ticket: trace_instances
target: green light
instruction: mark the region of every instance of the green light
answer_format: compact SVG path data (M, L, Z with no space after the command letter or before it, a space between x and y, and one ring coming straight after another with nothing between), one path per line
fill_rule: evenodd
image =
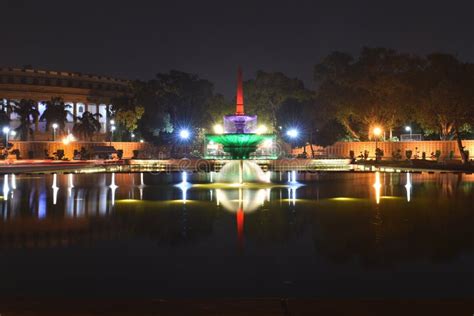
M245 133L241 134L207 134L206 138L208 142L212 141L219 144L223 145L223 151L230 154L230 159L249 159L250 154L256 151L258 146L262 143L267 140L273 140L274 135L270 134L248 134Z

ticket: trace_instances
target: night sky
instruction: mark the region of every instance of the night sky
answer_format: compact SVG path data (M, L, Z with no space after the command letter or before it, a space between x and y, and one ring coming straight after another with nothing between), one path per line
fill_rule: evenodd
M332 51L339 50L355 54L364 46L384 46L411 53L425 53L440 51L454 54L464 61L474 61L474 0L458 1L306 1L251 1L137 1L46 1L1 0L0 5L0 66L21 66L31 64L36 68L94 73L133 79L150 79L157 73L175 69L195 73L214 82L218 91L230 96L234 91L237 65L242 65L246 79L253 76L256 70L281 71L291 76L303 79L308 86L312 86L312 70L315 63Z

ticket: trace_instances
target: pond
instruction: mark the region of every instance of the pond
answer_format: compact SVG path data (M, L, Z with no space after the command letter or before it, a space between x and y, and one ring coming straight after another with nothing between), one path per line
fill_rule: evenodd
M352 172L284 173L267 173L272 182L245 186L215 184L215 173L117 173L18 175L3 175L0 228L0 292L3 297L129 297L195 298L212 297L239 298L250 297L388 298L470 298L474 292L473 268L474 264L473 229L474 176L469 174L437 173L374 173Z

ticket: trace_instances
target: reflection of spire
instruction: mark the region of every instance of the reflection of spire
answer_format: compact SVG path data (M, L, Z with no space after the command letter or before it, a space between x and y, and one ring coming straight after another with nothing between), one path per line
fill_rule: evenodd
M55 172L53 175L53 182L52 186L53 192L53 205L56 205L57 201L57 194L59 190L59 187L57 185L57 175Z
M412 184L411 179L411 175L409 172L406 174L407 178L405 187L407 192L406 191L407 197L407 201L410 202L411 198L411 194Z
M375 182L373 186L375 190L376 198L376 203L378 204L380 203L381 187L382 186L380 180L380 173L377 171L375 174Z
M236 106L236 115L244 115L244 108L243 91L242 74L242 70L240 66L238 69L237 87Z
M237 210L236 218L237 222L237 230L238 246L240 251L244 250L243 249L244 233L244 220L243 199L243 194L242 189L239 189L239 206Z

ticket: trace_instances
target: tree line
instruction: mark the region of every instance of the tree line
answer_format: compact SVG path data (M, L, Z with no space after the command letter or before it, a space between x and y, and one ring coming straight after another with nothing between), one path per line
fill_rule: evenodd
M286 128L298 128L301 133L296 145L308 143L325 146L344 140L357 141L374 140L373 130L376 126L383 130L385 139L396 140L406 126L411 126L413 133L423 134L424 139L457 140L464 159L461 140L473 137L474 115L474 64L461 61L453 55L436 53L423 56L401 53L391 49L366 47L356 56L341 52L333 52L313 67L315 89L308 89L300 79L288 77L285 73L258 71L255 77L244 82L244 92L246 112L258 115L259 121L284 138ZM144 108L143 118L137 122L137 130L146 140L161 144L172 142L178 130L184 127L192 129L195 135L201 135L205 132L212 132L212 126L222 121L222 116L233 112L235 100L228 100L222 95L215 93L213 83L196 75L173 70L168 73L159 74L152 80L131 82L133 93L114 101L115 111L127 110L132 111L138 105Z
M312 144L327 146L337 141L362 141L374 139L373 131L376 126L383 130L384 138L396 141L405 126L410 126L414 133L422 134L425 139L457 140L462 157L467 160L462 145L462 139L474 138L474 64L461 61L453 55L438 53L422 56L402 53L386 48L363 48L357 56L334 51L313 67L314 88L310 89L299 79L290 77L280 72L257 71L255 77L244 82L244 95L247 113L258 115L259 122L283 138L288 128L299 128L300 134L294 145ZM213 83L194 74L174 70L160 74L148 81L131 81L130 93L113 99L110 115L116 122L115 140L130 140L134 135L156 144L174 144L180 129L186 128L192 131L192 135L199 137L212 131L214 125L222 122L222 116L234 112L235 99L230 100L215 92ZM39 114L32 100L23 100L13 107L21 122L18 131L23 138L30 134L30 126ZM46 111L40 119L49 122L55 121L62 127L67 115L67 106L60 100L54 99L46 103ZM95 114L84 114L77 122L74 132L85 138L89 138L101 129Z

